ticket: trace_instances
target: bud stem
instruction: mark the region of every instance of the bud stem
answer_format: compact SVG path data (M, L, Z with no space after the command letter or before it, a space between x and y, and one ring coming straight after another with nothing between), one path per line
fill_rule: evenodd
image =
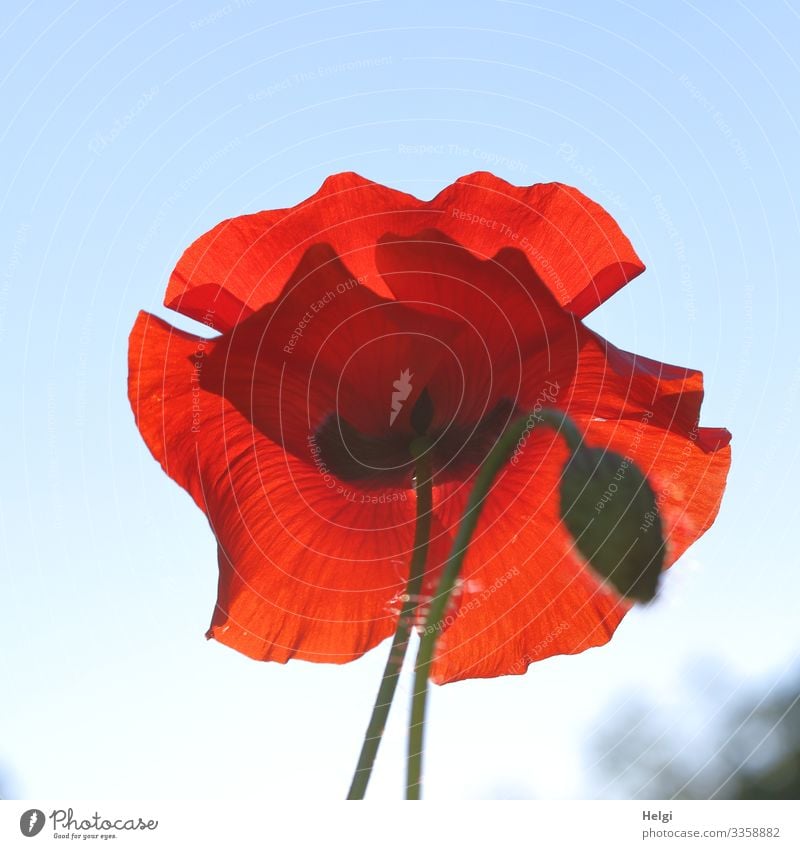
M420 799L421 789L422 758L429 675L438 636L441 630L439 626L444 615L487 495L497 475L506 462L528 426L528 416L513 421L498 440L484 461L477 475L461 522L449 556L445 566L423 630L416 660L408 743L406 799Z
M584 440L583 436L569 417L565 414L554 408L544 408L537 415L540 420L547 424L561 436L573 454L583 444Z

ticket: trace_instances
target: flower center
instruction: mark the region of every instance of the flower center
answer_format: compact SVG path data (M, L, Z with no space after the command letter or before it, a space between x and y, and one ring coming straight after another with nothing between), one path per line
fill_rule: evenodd
M347 482L356 482L369 486L382 487L390 484L410 488L415 464L408 447L417 436L426 434L432 442L432 463L435 482L466 478L478 468L509 423L520 411L510 399L501 399L485 416L473 423L465 423L454 420L442 427L432 427L435 411L434 401L425 388L420 394L410 414L410 429L373 434L361 433L340 415L333 413L327 416L310 441L315 447L315 461L318 466L323 465L328 472Z

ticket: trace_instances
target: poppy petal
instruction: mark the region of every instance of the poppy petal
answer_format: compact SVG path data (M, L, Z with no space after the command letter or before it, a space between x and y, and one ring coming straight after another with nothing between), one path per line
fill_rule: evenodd
M655 423L662 427L688 433L698 421L704 392L702 372L692 369L663 363L619 349L598 335L581 325L578 332L579 360L562 402L576 421L581 422L599 418L608 420L630 418L637 419L646 411L650 412Z
M314 195L292 208L269 210L225 220L199 238L184 252L170 278L164 304L195 319L212 310L218 317L218 329L225 330L278 297L308 248L322 242L333 245L337 254L355 271L360 283L385 296L390 294L377 273L372 259L376 237L390 228L404 212L419 209L422 203L411 196L369 181L353 173L343 173L328 177ZM241 308L231 310L228 306L231 297L245 308L245 315L241 315Z
M516 400L520 391L523 361L536 351L549 349L552 340L573 329L575 318L562 308L519 250L506 247L489 259L481 259L440 231L427 230L409 237L390 234L380 240L377 249L377 262L383 278L398 300L424 312L462 321L462 332L447 343L454 354L433 376L429 387L441 425L452 420L464 424L481 420L503 398Z
M608 641L629 606L607 589L584 567L558 514L558 484L567 449L551 431L531 435L522 463L505 467L486 502L463 566L459 587L444 618L431 679L440 684L462 679L524 673L530 663L557 654L573 654ZM439 494L441 524L453 530L459 522L467 489L449 483Z
M534 426L491 492L466 559L461 585L439 646L434 675L438 682L524 672L530 662L556 654L571 654L607 642L629 605L601 584L584 564L559 517L559 478L568 453L562 442L550 429ZM666 545L666 566L673 564L713 523L719 508L730 463L729 433L725 429L696 428L696 419L689 425L689 413L698 412L702 391L702 374L620 352L592 333L585 334L572 384L566 376L566 391L555 405L573 418L590 446L609 449L634 461L647 478L655 493ZM457 527L471 483L451 483L438 488L438 513L444 528ZM609 361L600 363L605 351Z
M363 433L384 434L392 412L393 384L404 371L410 375L410 393L403 408L390 420L396 433L406 424L417 398L444 360L453 360L451 340L461 332L461 324L453 319L422 313L393 299L384 298L357 282L329 245L320 244L308 249L280 295L219 339L203 373L204 386L229 398L241 413L269 436L298 454L309 434L317 429L327 415L335 414Z
M481 257L492 257L502 246L521 249L539 276L551 290L560 304L579 317L584 317L646 268L612 216L574 187L555 182L522 187L515 186L488 172L477 172L463 177L440 193L430 204L446 213L447 219L435 225Z
M129 395L138 426L150 450L168 474L187 491L206 514L218 542L220 569L219 600L208 635L254 658L284 662L293 657L314 661L342 663L356 658L391 634L395 628L399 596L405 587L413 542L415 505L413 492L396 489L366 493L355 486L344 488L331 475L283 450L254 426L225 398L203 387L197 373L197 362L213 356L217 342L178 331L156 317L141 312L129 339Z
M376 267L374 247L381 235L391 232L406 235L436 227L484 260L505 246L520 249L561 305L581 318L645 269L628 240L608 213L576 189L555 182L518 188L484 171L464 176L427 202L348 172L328 177L316 194L292 208L260 212L225 220L193 243L182 256L170 278L164 304L200 321L212 319L214 328L224 331L277 297L307 248L317 242L328 242L363 284L386 298L390 294Z

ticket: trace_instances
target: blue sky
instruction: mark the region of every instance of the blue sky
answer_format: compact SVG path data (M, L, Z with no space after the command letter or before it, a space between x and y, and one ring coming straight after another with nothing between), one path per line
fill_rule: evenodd
M734 460L722 511L712 530L671 571L658 604L628 617L608 647L536 664L524 677L458 683L433 693L426 786L427 797L584 796L604 791L587 752L612 712L641 697L680 712L703 698L696 669L722 669L743 687L787 680L800 646L796 429L800 372L794 311L798 307L799 69L791 50L800 38L800 8L794 3L682 2L378 2L269 4L252 0L189 2L4 3L0 16L0 82L4 119L0 128L0 353L3 363L3 493L0 499L0 577L3 631L0 769L12 797L336 797L344 795L387 649L345 667L259 665L203 638L216 596L216 552L206 519L152 460L136 431L126 397L126 338L137 311L143 307L188 328L193 324L160 307L168 274L185 246L224 217L293 204L315 191L327 174L348 169L426 198L462 174L485 168L519 184L558 180L575 185L607 207L631 239L649 270L590 317L588 323L621 348L705 371L704 424L732 430ZM374 797L400 796L407 685L402 687L372 787Z

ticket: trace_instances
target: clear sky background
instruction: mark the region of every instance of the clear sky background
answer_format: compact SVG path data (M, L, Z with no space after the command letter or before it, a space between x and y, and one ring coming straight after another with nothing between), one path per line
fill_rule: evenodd
M630 237L649 270L591 316L587 323L623 349L705 371L703 424L732 430L733 464L720 516L712 529L671 571L658 604L628 616L609 646L542 662L520 677L452 684L433 692L426 777L427 798L604 796L608 778L593 768L593 745L636 700L673 712L675 727L698 710L719 679L732 682L723 701L787 682L798 667L800 582L797 429L800 382L797 323L799 222L800 6L795 2L471 2L270 3L251 0L188 2L4 2L0 12L0 355L2 362L0 540L0 774L8 797L170 797L337 798L346 792L388 646L346 667L258 664L204 638L216 595L216 548L205 518L150 456L133 423L126 396L126 339L137 311L143 307L188 329L193 323L160 307L169 272L185 246L224 217L300 202L331 173L349 169L427 199L462 174L486 168L518 184L557 180L573 184L606 206ZM400 798L408 685L403 683L371 791L373 797ZM698 724L700 738L711 733L727 708L721 702Z

